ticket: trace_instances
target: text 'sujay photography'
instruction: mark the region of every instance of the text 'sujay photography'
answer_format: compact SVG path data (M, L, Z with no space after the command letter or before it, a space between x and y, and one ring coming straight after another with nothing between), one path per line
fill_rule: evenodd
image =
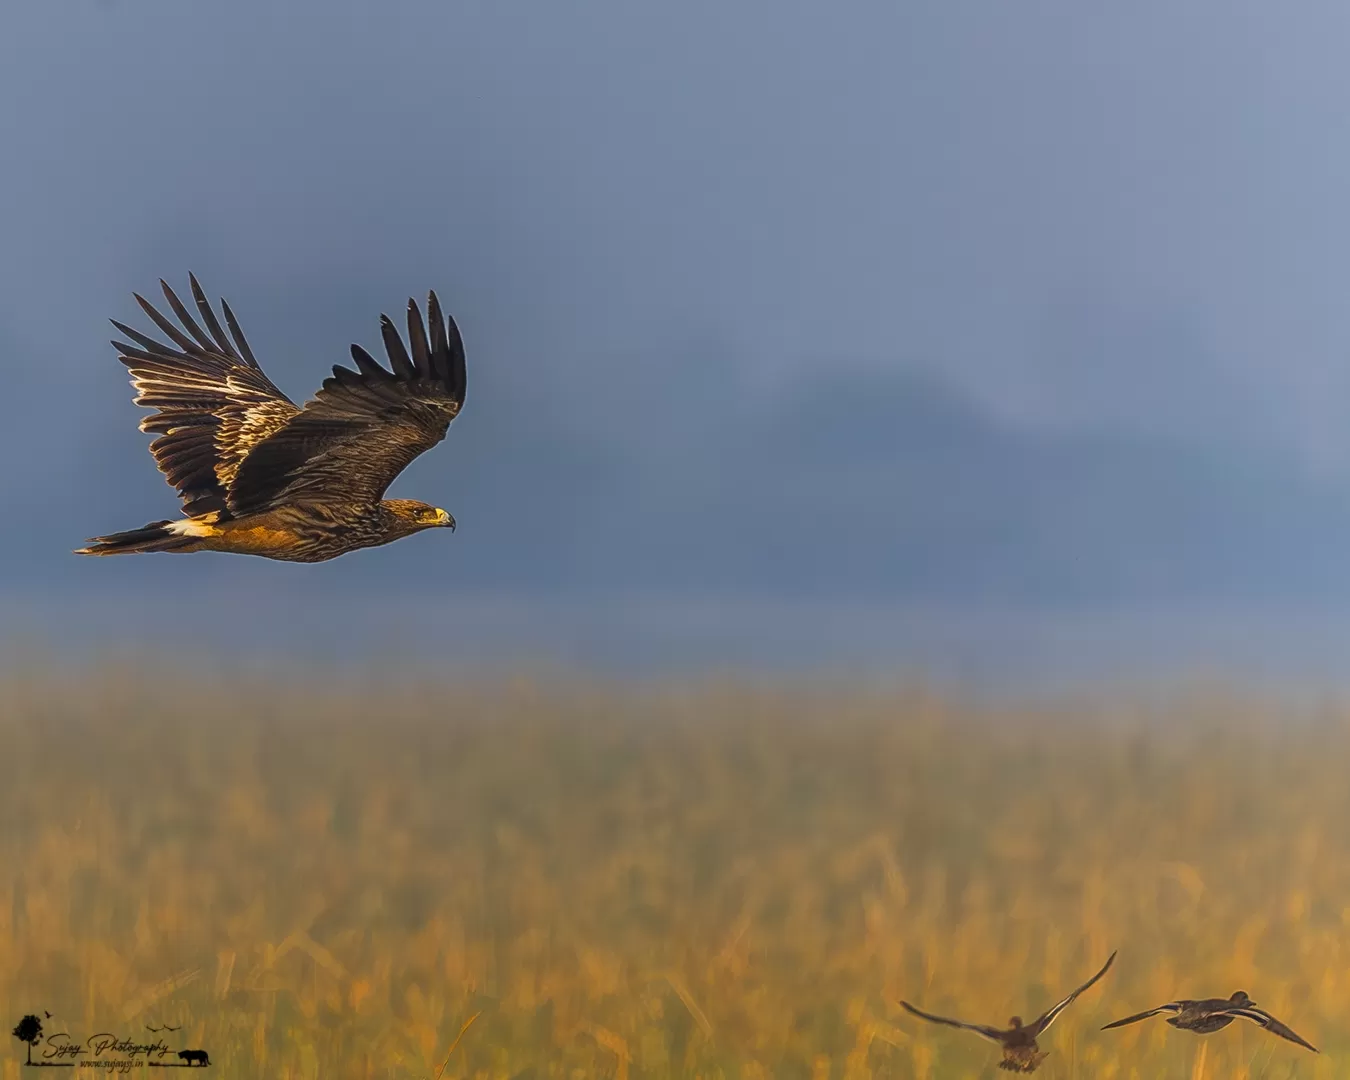
M0 1005L7 1020L0 1079L189 1071L277 1080L972 1080L1017 1072L1051 1080L1336 1080L1350 1069L1350 465L1350 7L1008 4L550 3L66 0L0 8Z

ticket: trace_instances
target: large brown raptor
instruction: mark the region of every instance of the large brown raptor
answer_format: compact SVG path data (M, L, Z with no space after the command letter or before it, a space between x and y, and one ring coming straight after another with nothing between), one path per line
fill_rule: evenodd
M140 422L141 430L159 435L150 447L158 465L182 499L184 517L92 539L78 554L101 555L158 551L223 551L297 562L321 562L360 548L382 545L427 528L456 526L448 511L414 500L382 498L390 483L416 457L442 440L465 400L465 353L455 320L444 317L435 292L429 294L427 327L415 302L409 300L407 318L411 356L390 319L381 314L381 331L392 372L357 344L350 347L357 370L337 365L312 400L297 408L261 370L228 304L222 303L228 338L194 275L188 275L203 328L164 281L160 283L180 329L137 293L135 299L173 345L165 345L113 319L118 330L135 344L114 340L121 361L130 369L137 404L157 410Z

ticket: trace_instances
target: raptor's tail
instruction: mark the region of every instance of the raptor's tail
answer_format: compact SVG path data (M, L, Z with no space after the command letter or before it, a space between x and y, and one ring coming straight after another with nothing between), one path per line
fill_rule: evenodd
M200 543L200 535L194 535L183 528L184 522L166 520L149 524L141 528L89 539L90 546L75 550L76 555L108 555L181 550L191 548Z

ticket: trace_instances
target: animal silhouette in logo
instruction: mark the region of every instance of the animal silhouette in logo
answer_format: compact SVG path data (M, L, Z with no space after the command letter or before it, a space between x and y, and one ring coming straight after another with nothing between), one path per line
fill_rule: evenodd
M197 1049L179 1051L178 1056L183 1060L186 1065L191 1066L199 1065L204 1067L210 1065L208 1053L205 1050Z

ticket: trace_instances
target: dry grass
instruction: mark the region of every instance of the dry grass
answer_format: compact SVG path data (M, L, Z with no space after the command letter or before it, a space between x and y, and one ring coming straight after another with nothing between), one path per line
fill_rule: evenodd
M0 681L5 773L0 802L0 1003L9 1018L46 1008L79 1033L173 1023L229 1077L614 1077L951 1078L995 1075L996 1050L975 1036L920 1024L894 1005L899 998L989 1023L1036 1012L1121 949L1115 968L1050 1030L1042 1077L1333 1077L1350 1071L1350 785L1350 728L1338 714L1308 717L1217 699L1112 711L962 709L919 694L714 688L638 691L569 685L333 687L31 672ZM1157 1021L1103 1033L1101 1023L1179 995L1226 994L1240 986L1324 1050L1317 1057L1240 1023L1203 1041ZM18 1077L22 1046L12 1040L0 1076Z

